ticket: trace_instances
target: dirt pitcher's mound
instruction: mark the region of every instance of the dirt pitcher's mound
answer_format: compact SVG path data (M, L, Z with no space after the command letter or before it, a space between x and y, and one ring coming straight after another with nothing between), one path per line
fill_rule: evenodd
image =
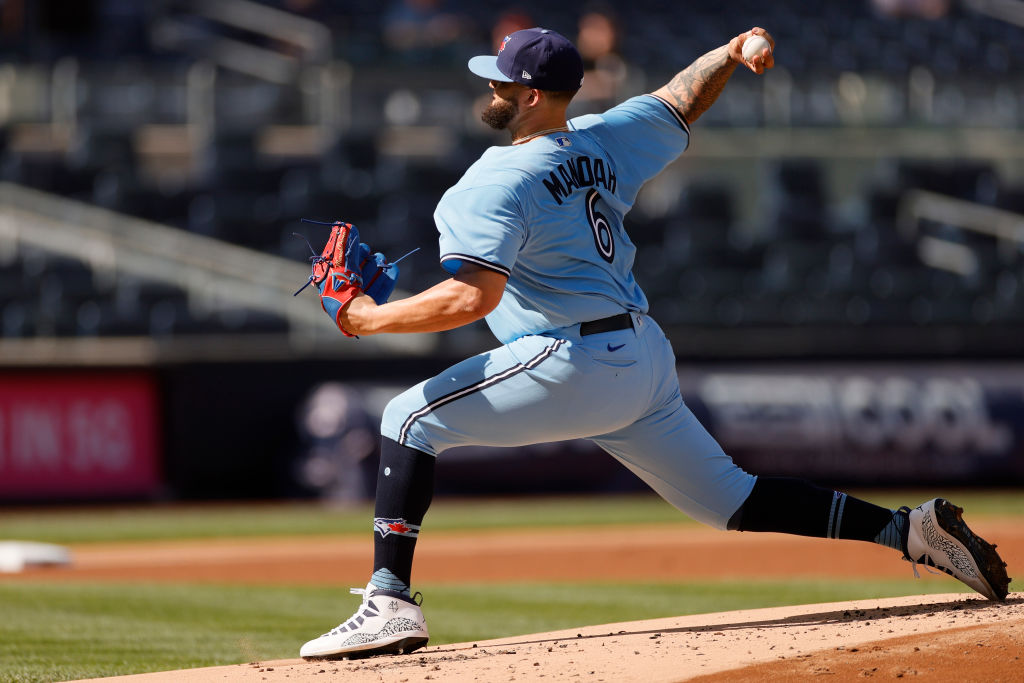
M165 683L183 681L203 683L323 681L335 677L348 683L373 683L503 681L594 681L650 683L687 680L712 674L713 681L802 680L815 675L834 674L845 680L858 676L913 677L917 680L998 681L1019 680L1024 664L1024 595L1017 593L1005 603L996 603L964 594L929 595L716 613L597 626L494 640L429 647L412 654L351 661L315 661L287 660L121 677L117 683Z

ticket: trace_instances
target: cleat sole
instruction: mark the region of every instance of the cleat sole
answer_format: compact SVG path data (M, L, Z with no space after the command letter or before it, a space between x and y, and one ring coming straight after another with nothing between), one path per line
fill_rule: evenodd
M428 642L428 638L418 637L409 637L384 645L376 647L369 647L363 650L309 657L303 657L307 660L352 660L384 655L409 654L425 646Z
M1008 593L1008 586L1011 580L1006 573L1006 564L996 551L996 546L987 542L972 532L962 518L963 509L943 499L936 501L936 521L941 528L964 546L968 551L981 572L981 578L989 587L997 600L1004 601Z

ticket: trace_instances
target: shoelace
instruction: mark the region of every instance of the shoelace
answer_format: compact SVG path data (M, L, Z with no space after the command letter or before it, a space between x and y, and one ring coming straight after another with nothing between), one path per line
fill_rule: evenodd
M353 594L362 596L362 601L359 607L354 614L353 617L360 614L366 607L370 593L364 588L350 588L350 593ZM344 621L327 633L323 634L325 636L334 635L344 626L353 620L351 616L349 619Z
M360 614L366 607L372 591L368 591L364 588L350 588L350 593L362 596L362 601L360 606L354 614L353 617ZM421 606L423 601L423 597L421 592L417 591L410 596L410 600L417 606ZM327 636L336 634L343 627L351 622L352 618L343 622L327 633L322 636Z
M941 575L945 572L939 571L933 571L932 567L939 567L934 562L931 557L927 555L923 555L921 559L925 561L918 562L918 561L912 559L908 560L911 562L913 572L916 579L921 579L920 575L917 569L917 565L920 564L925 567L927 573L935 575Z
M314 250L308 240L301 234L293 232L292 235L303 239L306 243L312 254L310 258L311 266L311 274L307 282L292 295L296 296L307 287L315 281L315 270L317 265L329 261L330 259L319 254ZM393 262L384 264L383 268L387 269L396 265L407 257L419 250L421 248L417 247L412 250ZM300 221L314 224L332 226L336 223L331 223L309 219L301 218ZM357 274L352 277L362 279Z
M937 567L933 560L929 555L925 554L918 559L911 558L906 548L907 540L906 534L909 534L909 515L911 510L908 506L903 506L897 510L895 514L905 513L907 516L906 522L907 526L904 530L904 536L903 540L904 546L904 559L911 563L913 573L916 579L920 579L921 577L916 565L920 564L925 567L927 573L935 575L940 575L944 572L937 571L933 571L931 567Z

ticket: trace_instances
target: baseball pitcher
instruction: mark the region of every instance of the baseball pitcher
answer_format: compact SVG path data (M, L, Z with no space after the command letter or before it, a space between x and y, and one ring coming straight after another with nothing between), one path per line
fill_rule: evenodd
M683 513L722 530L767 531L872 542L893 548L907 560L940 568L994 601L1006 598L1009 579L995 548L971 532L962 520L961 510L941 498L893 511L798 479L758 477L739 468L693 416L681 397L672 347L657 323L647 315L648 302L632 273L636 251L622 224L641 187L687 149L692 124L713 104L738 65L760 74L774 66L774 41L764 29L754 27L704 55L654 92L629 99L601 114L566 119L566 108L584 78L582 59L570 41L553 31L534 27L507 35L496 56L474 56L468 69L488 82L494 96L481 117L488 125L511 133L511 145L489 148L441 198L434 215L439 234L440 264L452 277L410 298L387 303L398 269L360 242L355 226L337 223L311 278L319 287L322 306L346 336L432 332L455 328L484 318L501 346L464 361L402 393L388 404L382 420L382 445L374 517L374 568L354 616L301 647L302 658L351 657L414 651L429 641L419 593L410 594L414 547L432 496L436 457L459 445L513 446L578 438L593 440ZM743 56L745 42L762 38L766 45Z

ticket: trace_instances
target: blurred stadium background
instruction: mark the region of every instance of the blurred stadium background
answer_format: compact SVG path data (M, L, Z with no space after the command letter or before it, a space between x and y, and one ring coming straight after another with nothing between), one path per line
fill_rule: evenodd
M652 0L607 4L433 0L160 0L0 0L0 502L324 497L359 501L372 493L377 419L390 395L493 343L483 323L440 335L343 340L310 292L291 298L308 276L306 237L318 249L325 232L299 218L353 221L373 246L393 257L422 248L402 264L401 287L413 292L441 280L431 211L440 195L487 146L507 142L477 120L487 87L464 68L468 56L493 52L504 33L535 24L576 39L588 62L586 83L571 113L586 113L658 87L698 56L753 25L765 26L778 40L776 68L761 78L738 70L720 100L696 123L689 151L644 189L626 225L640 251L635 272L676 349L686 401L740 463L759 473L799 473L824 481L871 485L1024 484L1024 2L1009 0L855 0L827 3L698 0L673 8ZM441 458L438 492L458 495L640 489L635 478L584 441L507 450L457 449Z

